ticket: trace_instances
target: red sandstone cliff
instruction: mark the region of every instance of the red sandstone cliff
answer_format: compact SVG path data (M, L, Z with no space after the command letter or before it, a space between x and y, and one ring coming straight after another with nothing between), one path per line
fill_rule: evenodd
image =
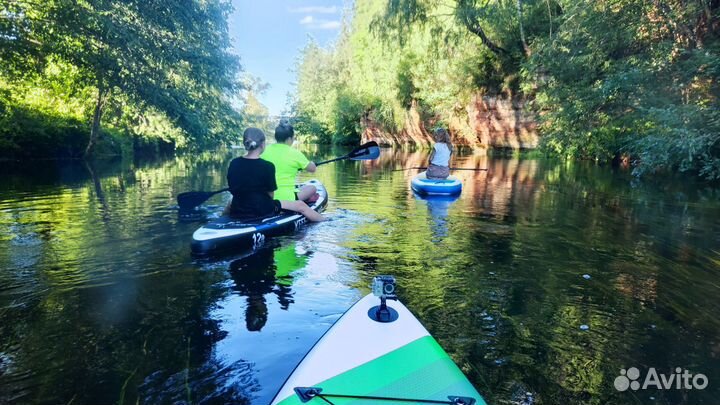
M447 119L453 139L454 145L461 145L477 149L500 148L523 149L531 149L537 147L538 143L537 126L534 115L526 109L526 102L520 99L510 99L499 97L477 95L469 104ZM363 128L362 141L374 140L381 144L394 146L403 145L428 146L433 142L425 125L433 125L422 120L415 104L406 112L403 129L396 133L392 133L385 130L373 120L371 115L361 122Z

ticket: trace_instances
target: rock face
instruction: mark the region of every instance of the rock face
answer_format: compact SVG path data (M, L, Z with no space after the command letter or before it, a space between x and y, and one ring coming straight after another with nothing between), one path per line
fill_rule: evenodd
M372 113L366 114L361 121L362 131L362 142L373 140L384 146L423 146L428 147L433 143L429 133L426 129L425 124L422 120L418 111L416 101L405 113L404 125L400 132L390 132L386 130L373 118Z
M475 149L503 148L518 149L532 149L538 146L537 124L534 116L526 107L526 101L518 98L511 99L499 97L476 95L467 106L458 108L447 121L455 145L461 145ZM385 130L373 120L371 113L362 120L363 134L363 141L374 140L381 144L391 146L428 146L433 143L426 126L432 127L434 122L424 122L421 118L416 104L414 103L406 112L404 126L400 132L392 133Z

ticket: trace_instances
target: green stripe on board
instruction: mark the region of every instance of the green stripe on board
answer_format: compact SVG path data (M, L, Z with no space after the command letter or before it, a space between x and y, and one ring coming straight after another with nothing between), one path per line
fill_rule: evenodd
M324 393L330 393L346 395L362 395L420 399L447 400L448 395L476 397L478 405L485 405L484 401L464 375L434 339L430 336L424 336L396 350L315 385L321 387ZM340 398L329 398L335 405L379 403L377 401ZM292 405L303 403L294 395L280 403L280 405ZM308 404L327 404L321 398L312 399ZM390 405L395 402L382 401L382 405Z

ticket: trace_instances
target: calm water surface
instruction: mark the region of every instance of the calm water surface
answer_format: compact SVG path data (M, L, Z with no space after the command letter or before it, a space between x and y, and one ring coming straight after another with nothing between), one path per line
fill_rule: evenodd
M454 166L488 168L486 172L459 171L465 190L456 201L423 200L414 196L407 185L415 171L391 171L396 168L424 165L425 154L385 150L376 162L342 162L321 167L316 175L327 187L331 197L327 214L333 221L309 226L297 235L275 239L260 251L200 259L190 257L191 233L204 222L179 222L173 199L180 191L221 189L231 153L210 153L155 162L73 163L49 162L4 166L0 179L0 403L77 404L183 403L188 404L266 404L311 345L356 300L367 292L372 275L393 273L400 283L400 297L426 326L490 403L583 404L718 404L720 387L720 191L679 178L657 183L635 181L626 171L578 163L458 156ZM651 366L668 375L677 367L706 375L710 383L705 390L645 390L618 392L613 384L621 369L637 367L644 377ZM221 194L207 202L207 218L215 217L229 198ZM309 150L308 154L320 160L345 152Z

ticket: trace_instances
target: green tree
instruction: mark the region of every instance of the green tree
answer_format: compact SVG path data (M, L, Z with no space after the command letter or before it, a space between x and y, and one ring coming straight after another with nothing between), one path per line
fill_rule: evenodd
M325 50L309 43L298 66L296 113L306 122L314 122L335 140L348 133L354 134L368 116L391 132L401 132L406 124L408 110L416 108L427 126L444 121L462 122L468 118L467 106L479 96L522 97L538 115L542 145L546 151L574 158L603 161L631 157L636 175L673 170L685 171L709 179L720 179L720 4L717 0L663 1L622 0L618 1L521 0L507 1L455 0L389 0L382 2L356 2L335 46ZM476 137L471 128L460 136Z
M270 86L270 84L262 82L258 77L247 76L244 82L245 91L243 91L241 96L243 121L245 127L254 127L259 128L269 135L273 133L274 129L274 125L270 120L270 116L268 108L260 102L257 97L265 93Z
M292 101L292 114L295 118L295 122L299 133L308 136L313 136L317 140L324 143L331 142L334 125L332 117L333 111L333 103L335 98L337 77L335 73L335 62L331 53L323 49L311 39L303 49L296 66L297 81L296 86L296 96Z
M536 104L543 113L541 117L544 143L549 149L562 154L605 161L621 154L632 156L637 174L667 170L689 171L708 179L720 179L720 111L718 78L720 74L720 44L718 40L720 8L718 2L693 1L685 2L598 1L591 4L584 2L560 2L559 28L552 36L535 42L535 53L527 65L526 91L536 94Z
M237 75L239 68L238 58L230 53L226 19L230 9L229 3L221 0L187 1L160 0L151 2L98 0L73 1L69 0L50 0L42 2L8 1L0 3L0 21L0 46L3 58L3 69L11 73L21 71L23 66L42 66L48 58L58 58L80 69L85 81L95 88L94 103L90 135L85 154L90 156L97 141L104 113L112 98L123 97L143 109L153 109L161 113L190 136L196 146L220 141L228 129L237 128L241 116L232 108L229 95L240 89Z

